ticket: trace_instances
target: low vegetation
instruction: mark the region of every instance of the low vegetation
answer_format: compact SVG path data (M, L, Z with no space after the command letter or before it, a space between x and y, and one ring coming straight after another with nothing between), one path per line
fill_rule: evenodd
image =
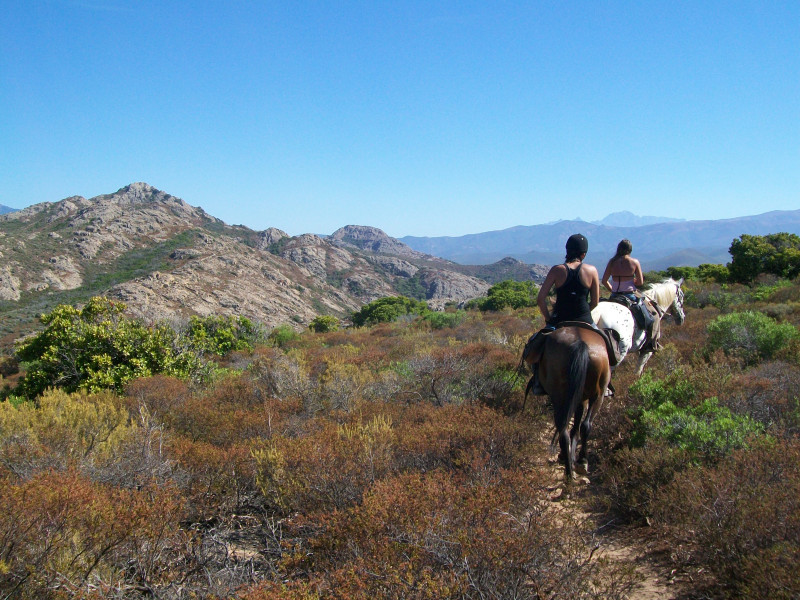
M453 310L434 314L410 299L386 299L366 305L355 328L322 317L303 333L288 325L265 332L245 319L195 319L178 331L127 319L123 306L98 297L81 307L61 306L44 315L42 332L17 346L23 376L0 407L0 596L12 598L235 598L240 600L380 598L627 598L638 580L634 568L597 557L596 548L610 528L624 529L657 552L665 573L674 573L681 598L797 598L800 591L800 344L800 282L771 275L746 285L691 278L686 281L687 317L681 328L665 322L662 348L637 381L632 364L623 363L614 374L617 395L600 411L591 437L591 485L576 488L565 510L551 500L561 472L550 462L550 412L543 402L531 402L520 412L526 378L516 371L522 345L541 323L535 307L505 304L498 310Z

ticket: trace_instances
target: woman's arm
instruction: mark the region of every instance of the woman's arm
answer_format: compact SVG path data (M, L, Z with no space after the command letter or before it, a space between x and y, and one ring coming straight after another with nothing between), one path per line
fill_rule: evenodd
M552 267L539 290L537 297L537 305L546 322L550 322L551 316L548 304L547 297L551 289L556 282L557 270L561 265L557 265Z
M591 279L589 287L590 293L590 303L589 301L590 310L595 308L599 304L600 290L600 285L598 275L596 268L592 267L591 270Z
M634 266L634 284L638 287L643 285L644 281L642 269L640 263L637 259L632 259Z
M609 292L613 292L613 289L609 281L611 276L611 272L613 259L608 262L608 263L602 277L602 285L607 288Z

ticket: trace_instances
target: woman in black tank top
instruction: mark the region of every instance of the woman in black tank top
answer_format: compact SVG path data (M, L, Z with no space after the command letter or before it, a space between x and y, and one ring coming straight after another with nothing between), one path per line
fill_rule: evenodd
M575 234L568 239L566 246L567 253L564 263L552 267L540 289L537 301L538 306L548 325L554 325L566 321L580 321L592 324L591 310L599 302L599 276L595 267L582 262L588 250L588 242L582 234ZM552 313L548 305L547 296L554 286L556 291L556 301Z
M580 274L583 263L579 263L575 269L571 268L565 263L567 270L567 277L565 282L556 289L556 301L552 317L551 324L555 324L566 321L579 321L593 324L589 302L590 288L581 281Z

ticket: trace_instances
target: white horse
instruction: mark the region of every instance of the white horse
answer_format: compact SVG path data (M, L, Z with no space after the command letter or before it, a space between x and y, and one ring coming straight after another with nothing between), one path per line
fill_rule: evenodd
M616 302L605 301L599 303L592 311L592 317L597 326L601 328L612 328L620 334L620 363L629 351L638 351L639 355L636 376L640 376L645 365L653 353L652 349L642 350L646 337L646 332L638 327L630 309ZM658 283L652 284L641 293L657 306L659 314L654 318L661 319L666 313L672 313L677 325L681 325L685 319L685 315L683 307L684 295L681 286L683 278L677 281L671 278Z

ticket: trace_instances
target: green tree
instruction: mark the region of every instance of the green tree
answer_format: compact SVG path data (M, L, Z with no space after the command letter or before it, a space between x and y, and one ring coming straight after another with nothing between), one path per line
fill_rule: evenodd
M358 311L353 314L352 318L354 325L358 326L371 325L384 322L391 322L404 315L410 314L415 315L423 315L429 310L426 303L402 296L396 296L394 297L386 297L378 299L365 305Z
M726 265L718 264L711 264L703 263L698 266L697 271L697 278L702 281L706 282L727 283L730 279L730 271Z
M732 280L743 283L751 283L759 274L767 273L786 278L793 278L800 274L800 236L789 233L777 233L764 236L749 235L745 234L733 240L729 250L732 260L728 265L729 272Z
M171 328L164 326L150 328L124 315L125 305L99 296L93 298L81 309L66 305L59 305L49 313L40 316L45 330L19 343L16 350L17 357L27 364L26 372L15 392L32 399L51 386L70 392L81 390L91 392L107 389L121 390L127 382L134 378L160 373L183 377L200 371L201 364L198 356L190 350L180 350L177 335Z
M681 279L690 280L694 280L698 279L698 270L696 267L686 266L670 266L663 273L668 277L670 277L676 280ZM659 278L663 277L659 272Z
M505 280L493 286L488 290L486 299L480 303L479 308L484 311L487 310L497 311L507 308L517 309L519 308L536 306L536 297L538 290L535 284L531 281L526 281L522 282L511 280Z

